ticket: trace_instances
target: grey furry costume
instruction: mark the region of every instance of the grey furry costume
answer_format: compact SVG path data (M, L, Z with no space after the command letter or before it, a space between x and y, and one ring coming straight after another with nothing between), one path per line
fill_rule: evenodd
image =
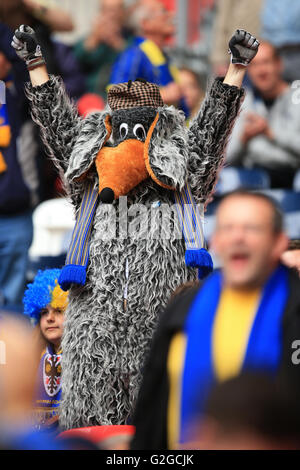
M154 223L151 230L145 229L148 237L128 237L110 236L111 213L103 208L108 205L98 205L91 234L90 253L86 284L82 287L71 287L62 344L63 352L62 400L60 422L63 429L102 424L124 424L132 412L140 384L142 368L157 321L160 309L165 306L171 294L180 284L196 278L196 271L185 266L185 247L182 239L149 236L149 232L157 228ZM158 108L159 120L154 130L149 149L149 161L154 173L162 180L180 190L187 179L197 203L206 203L215 185L218 172L222 163L225 146L239 109L244 92L236 87L226 85L216 78L208 92L198 115L188 130L184 125L184 115L172 107ZM76 180L94 166L93 162L107 135L104 120L107 113L93 113L84 120L78 117L74 107L70 102L59 79L52 76L45 84L35 87L27 86L27 96L31 102L33 119L40 125L44 141L52 158L64 175L68 191L77 212L79 207L85 182ZM128 208L137 203L142 204L152 211L157 201L163 204L174 204L172 192L157 185L152 179L148 178L129 192L127 199ZM126 262L129 268L128 291L128 308L124 311L123 305L126 282ZM97 185L97 172L88 173ZM119 202L114 200L113 206L118 214Z

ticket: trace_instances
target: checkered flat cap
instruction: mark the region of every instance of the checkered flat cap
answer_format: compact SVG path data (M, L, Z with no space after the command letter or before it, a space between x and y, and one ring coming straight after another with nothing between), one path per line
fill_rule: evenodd
M137 80L114 85L108 90L108 104L113 111L120 109L125 109L139 107L150 107L155 108L164 106L164 103L160 94L159 87L155 84L142 80L137 79Z

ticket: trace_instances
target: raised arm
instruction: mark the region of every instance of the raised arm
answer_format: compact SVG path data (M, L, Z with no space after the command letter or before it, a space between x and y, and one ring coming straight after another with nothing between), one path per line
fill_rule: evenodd
M231 53L231 62L224 80L216 78L207 92L199 112L192 124L189 131L190 152L189 171L189 182L194 195L199 203L204 203L209 199L217 180L218 172L222 166L227 142L244 96L244 91L241 87L247 66L256 54L260 43L250 34L242 30L237 30L229 42L229 46Z
M73 31L74 25L71 15L66 11L62 8L57 5L52 4L47 6L35 0L23 0L23 2L31 14L33 16L43 23L47 25L52 31L59 31L64 32Z
M64 172L66 171L70 155L81 125L81 121L78 115L75 107L67 95L61 79L53 76L49 77L40 47L37 42L34 32L29 26L22 25L15 33L12 44L18 56L25 61L29 72L31 83L26 85L26 94L31 104L32 118L40 127L44 144L57 167Z

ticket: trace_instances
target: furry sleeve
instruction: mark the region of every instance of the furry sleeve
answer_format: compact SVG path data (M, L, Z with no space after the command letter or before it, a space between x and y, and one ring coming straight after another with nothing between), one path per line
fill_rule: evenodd
M79 132L81 121L73 104L66 93L61 77L50 76L50 80L42 85L34 87L27 83L25 91L28 98L31 103L31 108L32 118L40 127L43 141L50 156L59 170L65 172L67 168L72 149Z
M207 93L197 116L193 121L189 130L189 151L188 174L189 182L193 193L198 203L207 203L217 181L218 172L223 164L225 148L244 96L244 90L237 87L224 84L220 78L215 79Z

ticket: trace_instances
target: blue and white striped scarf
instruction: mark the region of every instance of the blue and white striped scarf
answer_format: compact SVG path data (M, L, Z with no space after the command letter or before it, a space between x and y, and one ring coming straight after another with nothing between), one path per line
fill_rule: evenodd
M89 240L96 208L98 201L98 191L93 182L86 182L86 186L78 215L72 236L71 242L66 259L65 267L63 267L58 281L62 289L66 291L70 289L71 284L84 285L86 280L86 270L89 258ZM175 192L174 195L179 220L185 240L186 248L185 259L187 266L198 268L198 277L201 279L211 272L213 267L211 257L204 247L205 243L201 221L201 215L192 195L190 188L187 183L181 192Z

